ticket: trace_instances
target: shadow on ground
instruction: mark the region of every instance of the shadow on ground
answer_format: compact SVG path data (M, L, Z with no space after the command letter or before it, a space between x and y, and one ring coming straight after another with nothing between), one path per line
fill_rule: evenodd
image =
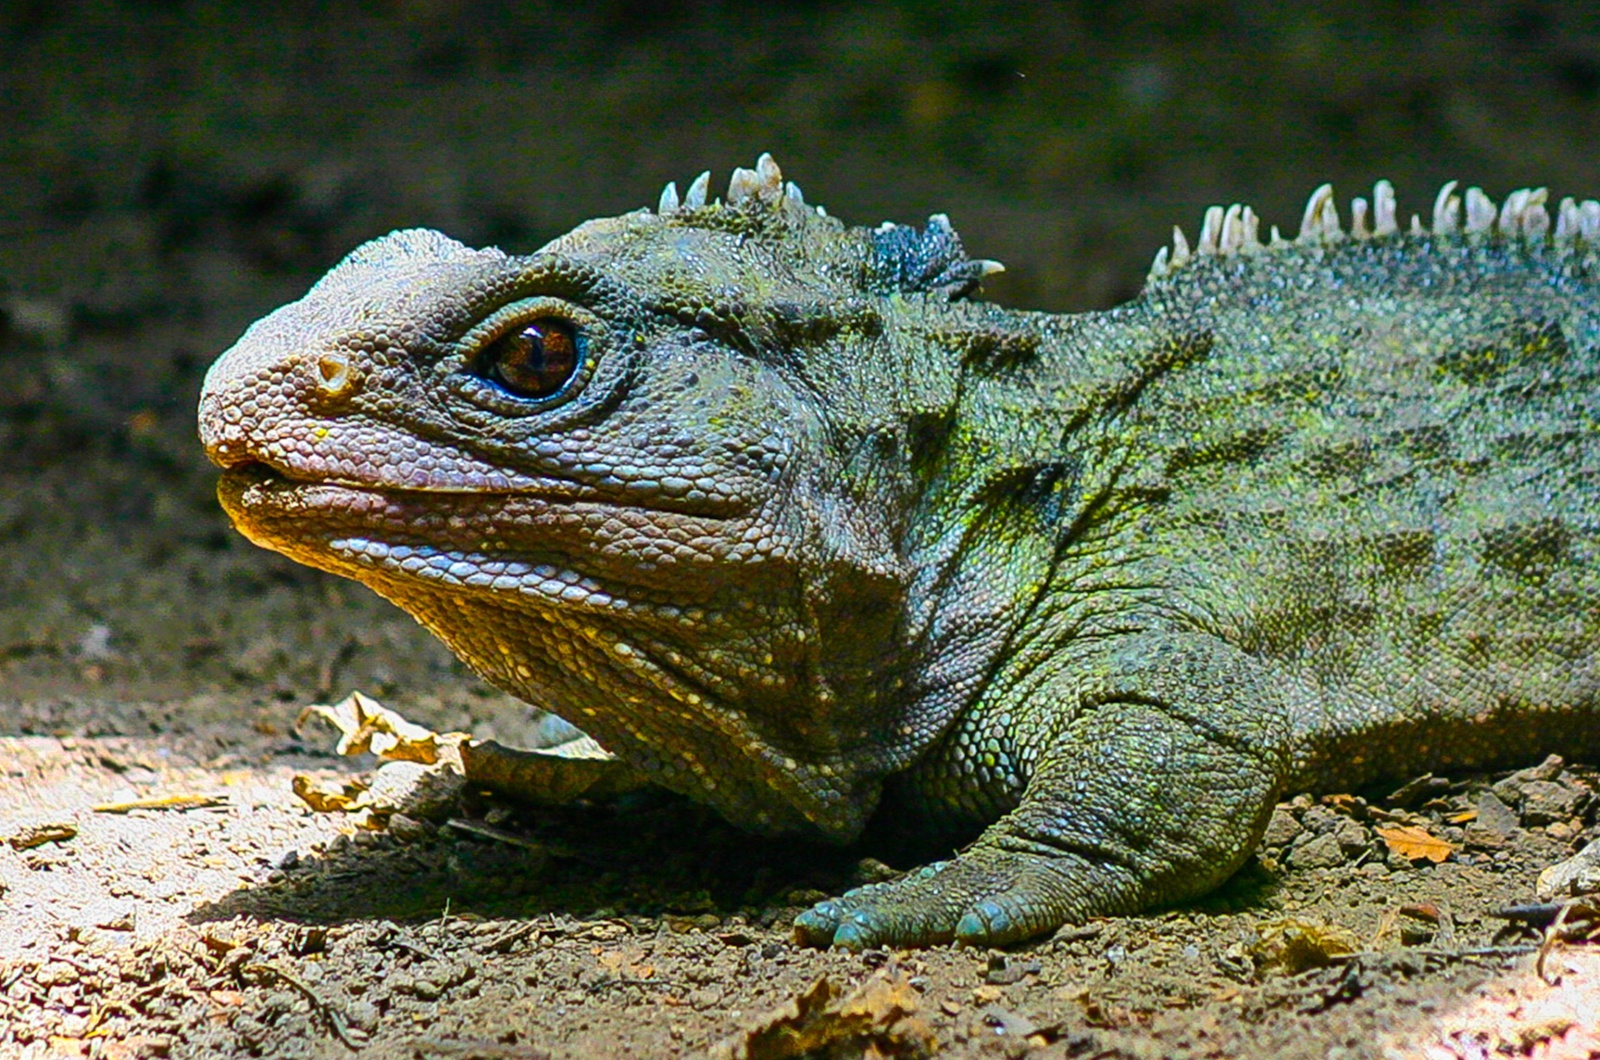
M644 792L613 804L555 810L489 811L496 830L515 841L489 838L450 825L403 819L394 830L342 836L317 852L289 852L265 880L198 906L187 918L195 924L241 916L329 924L374 917L401 920L433 917L446 911L490 917L580 916L721 917L739 912L767 926L792 913L794 905L862 883L862 849L753 838L730 827L706 809L665 793Z

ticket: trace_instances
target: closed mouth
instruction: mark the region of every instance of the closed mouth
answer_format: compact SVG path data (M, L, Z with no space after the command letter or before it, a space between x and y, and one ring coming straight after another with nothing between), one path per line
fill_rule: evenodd
M361 501L380 502L383 495L390 492L372 487L313 479L294 478L275 467L259 461L249 461L225 468L218 482L218 496L223 506L236 523L254 521L251 516L276 512L303 516L318 512L350 514L362 506Z

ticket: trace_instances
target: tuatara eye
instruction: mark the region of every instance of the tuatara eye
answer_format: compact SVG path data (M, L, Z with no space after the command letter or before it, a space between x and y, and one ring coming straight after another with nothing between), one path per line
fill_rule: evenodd
M560 318L546 317L523 324L494 340L485 347L478 360L478 373L513 394L525 398L543 398L553 395L572 379L580 363L577 341L570 323Z

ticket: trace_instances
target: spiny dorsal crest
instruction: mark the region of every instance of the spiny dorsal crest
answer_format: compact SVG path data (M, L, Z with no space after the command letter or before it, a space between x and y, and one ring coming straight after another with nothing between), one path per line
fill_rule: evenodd
M1273 225L1268 243L1260 241L1259 218L1248 205L1212 206L1205 213L1197 243L1192 249L1181 228L1174 226L1173 245L1157 251L1147 282L1162 281L1198 258L1220 258L1264 252L1297 245L1326 245L1348 239L1363 241L1399 237L1394 189L1388 180L1377 181L1371 202L1358 196L1351 201L1351 222L1348 232L1342 227L1331 183L1315 189L1308 201L1297 238L1286 241ZM1547 188L1516 190L1498 207L1479 187L1470 187L1462 197L1455 194L1458 181L1447 182L1435 197L1431 226L1425 226L1419 216L1413 214L1407 235L1438 238L1460 235L1476 239L1496 239L1528 246L1552 245L1558 250L1573 251L1600 247L1600 201L1561 199L1553 231L1547 209Z
M886 292L926 292L954 300L975 294L984 278L1004 270L1000 261L967 258L959 236L945 214L932 214L925 229L885 222L870 233L871 249L867 279L870 288ZM662 191L655 212L662 217L714 222L721 210L738 210L743 216L776 219L795 234L803 235L810 224L829 216L821 205L808 205L795 182L784 182L780 168L768 152L757 159L754 169L735 168L729 182L725 204L720 200L707 201L711 174L707 170L694 179L680 198L676 182L669 182Z
M735 168L731 176L727 196L727 206L751 210L763 205L781 209L793 220L803 220L809 209L819 216L828 216L822 207L808 208L799 187L792 182L784 183L780 168L769 153L764 153L758 158L755 169ZM680 212L722 207L721 199L708 202L710 171L704 171L691 182L685 195L680 199L676 182L669 182L662 191L656 210L663 217L676 215Z

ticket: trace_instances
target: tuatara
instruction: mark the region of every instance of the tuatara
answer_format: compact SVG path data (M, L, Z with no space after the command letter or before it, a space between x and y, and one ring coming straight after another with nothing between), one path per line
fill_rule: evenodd
M1513 192L1499 209L1479 190L1442 189L1428 219L1402 227L1386 182L1341 225L1330 188L1313 194L1296 239L1262 238L1250 208L1211 209L1193 245L1177 230L1137 300L1109 311L1057 316L1002 308L978 298L993 262L969 259L948 220L851 228L805 200L766 155L711 201L705 174L654 208L586 223L527 257L469 248L431 230L400 231L360 246L301 298L258 322L209 370L200 404L201 433L233 523L254 542L366 584L412 614L490 682L572 721L638 774L707 803L746 829L850 841L876 812L910 833L977 840L955 858L817 905L797 922L803 939L846 946L1020 940L1074 920L1203 894L1241 866L1285 790L1344 788L1416 771L1600 750L1600 203L1562 201L1551 223L1544 190Z

